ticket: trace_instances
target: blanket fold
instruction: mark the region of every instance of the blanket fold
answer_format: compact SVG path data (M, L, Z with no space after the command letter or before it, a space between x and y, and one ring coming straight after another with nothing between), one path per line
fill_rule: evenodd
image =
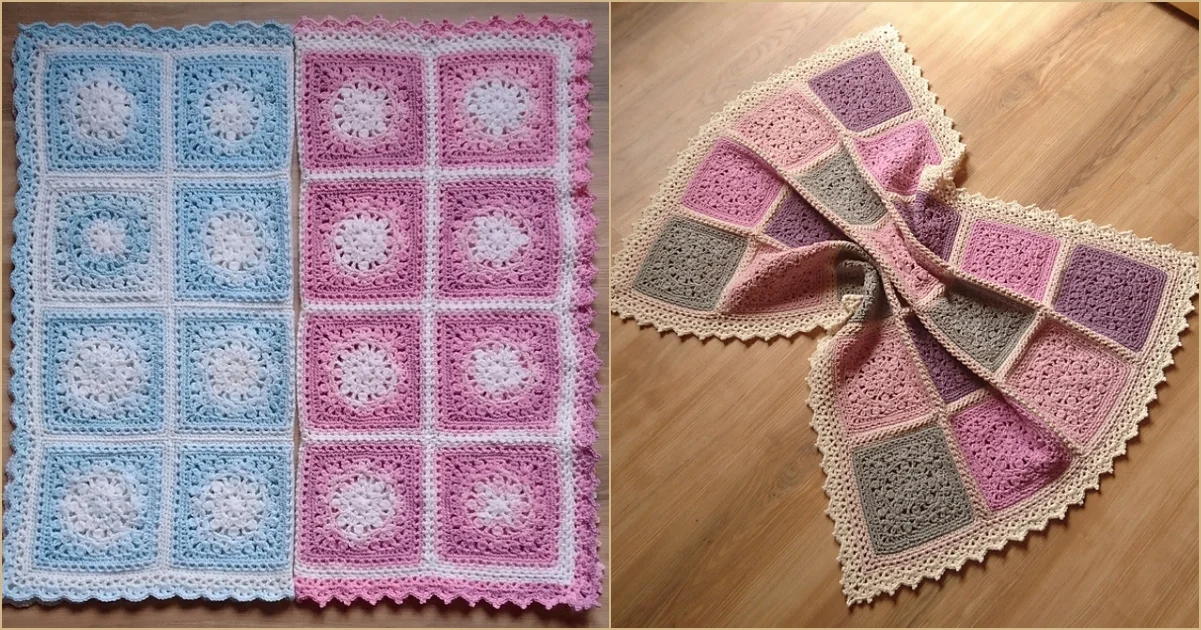
M894 29L885 25L813 56L745 92L716 115L684 151L614 261L613 309L620 316L686 336L769 340L821 327L832 333L821 340L811 360L810 401L844 575L843 588L850 605L962 566L1065 515L1106 472L1137 430L1183 332L1197 287L1197 257L1116 230L960 190L952 181L966 148Z

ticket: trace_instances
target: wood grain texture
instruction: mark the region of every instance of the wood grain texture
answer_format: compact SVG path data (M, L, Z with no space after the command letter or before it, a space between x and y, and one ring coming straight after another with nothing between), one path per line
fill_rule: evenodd
M769 626L927 625L936 626L1195 626L1198 621L1198 333L1188 332L1138 438L1082 509L977 564L865 606L846 608L813 431L805 381L815 336L753 343L682 338L613 318L614 626L720 625ZM611 239L616 250L676 157L701 125L741 91L811 54L884 22L894 23L965 139L969 156L960 185L995 197L1036 204L1196 252L1198 201L1198 35L1194 21L1164 7L1147 4L880 4L613 5L613 206Z
M0 294L5 326L11 326L10 289L13 202L16 185L16 162L13 124L11 51L21 23L145 23L155 27L244 20L293 23L302 16L346 18L352 16L461 21L468 18L487 19L494 14L511 19L521 12L533 20L543 15L589 19L593 24L597 42L590 71L593 139L590 167L594 175L590 188L597 199L594 210L600 220L598 231L596 319L593 326L600 335L597 351L601 357L608 357L608 282L609 90L608 5L603 3L491 3L486 6L466 3L396 4L354 3L74 4L6 3L3 7L3 162L3 289ZM525 611L511 604L498 609L470 606L461 601L420 605L413 598L400 605L387 600L373 607L360 602L348 607L334 603L322 609L310 602L245 603L172 600L135 603L92 603L18 608L4 603L1 623L7 627L294 627L339 626L386 627L413 626L491 626L524 627L608 625L609 616L608 555L609 551L608 362L600 372L601 391L596 400L599 406L597 450L599 454L601 557L607 568L599 607L580 614L563 605L549 610L536 604ZM5 462L11 452L8 445L10 397L0 396L4 417L2 424ZM3 333L1 378L7 393L9 335ZM298 191L299 179L295 162L292 177Z

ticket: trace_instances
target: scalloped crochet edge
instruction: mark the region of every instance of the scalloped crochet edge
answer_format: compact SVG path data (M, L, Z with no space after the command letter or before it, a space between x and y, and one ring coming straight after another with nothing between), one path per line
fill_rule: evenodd
M25 487L19 480L24 479L29 469L32 443L28 422L30 412L26 387L27 364L32 333L33 217L38 188L34 134L31 128L33 63L37 47L44 37L63 42L63 36L114 37L155 36L166 50L184 46L228 44L239 36L254 36L261 45L292 46L291 26L271 21L262 23L213 21L206 25L152 28L145 24L136 25L85 23L81 25L37 23L21 26L12 53L13 75L13 108L17 161L17 189L15 194L14 243L11 255L13 266L10 279L13 289L10 367L9 392L12 398L10 443L12 452L5 468L7 479L4 487L3 544L3 599L17 605L52 604L66 600L76 603L94 600L109 602L180 598L192 600L278 601L292 597L291 587L272 592L239 590L226 587L196 588L179 584L116 588L82 594L62 588L28 587L16 583L12 558L18 553L16 531L24 521Z
M331 17L320 22L303 16L294 29L298 39L348 32L389 37L451 37L484 33L565 33L576 51L570 88L574 123L569 161L576 234L576 269L571 304L579 362L573 432L577 470L587 471L576 477L577 495L588 499L576 509L577 564L574 579L567 585L525 585L515 588L504 584L481 581L434 578L392 578L374 579L294 577L296 599L312 601L323 607L335 600L347 606L360 599L374 605L384 598L399 604L412 597L423 604L433 598L449 604L459 599L473 607L483 602L496 609L510 602L523 610L535 603L548 608L565 604L578 611L598 607L604 576L604 565L600 558L599 513L596 496L600 481L595 469L599 457L593 446L598 436L594 423L600 411L594 399L600 391L598 375L603 363L596 348L600 335L590 327L595 317L594 301L598 293L593 286L598 272L595 257L598 247L596 233L598 222L593 209L597 197L588 190L593 174L587 165L593 153L589 143L593 134L589 121L593 107L587 99L593 85L587 76L593 65L591 55L597 41L590 21L565 18L555 19L545 15L535 24L520 14L512 21L495 16L485 23L471 18L461 23L423 21L415 25L403 19L393 22L377 16L368 23L353 15L344 22Z

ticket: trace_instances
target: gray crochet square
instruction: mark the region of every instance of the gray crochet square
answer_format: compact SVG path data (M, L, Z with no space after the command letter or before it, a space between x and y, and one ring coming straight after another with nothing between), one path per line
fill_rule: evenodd
M947 293L930 305L929 315L941 331L949 337L964 351L990 370L996 370L1004 361L1033 318L1034 312L999 295L989 293L964 285L948 288Z
M747 245L745 238L698 222L674 217L663 228L644 261L634 282L634 288L641 293L683 307L699 310L713 310L725 286L735 271Z
M873 549L879 554L891 554L909 549L967 525L973 518L972 508L958 472L950 455L944 434L938 426L932 426L902 436L856 450L853 454L855 475Z
M880 219L886 212L885 205L859 173L850 155L840 149L837 153L808 173L800 177L802 184L816 200L851 224L871 224Z

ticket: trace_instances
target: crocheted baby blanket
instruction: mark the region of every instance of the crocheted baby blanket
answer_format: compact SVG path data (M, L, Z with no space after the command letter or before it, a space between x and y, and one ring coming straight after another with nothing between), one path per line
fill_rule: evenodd
M319 602L416 598L547 605L596 606L599 590L595 455L596 334L590 330L595 222L588 185L588 73L594 39L589 23L565 20L413 23L302 20L295 28L298 55L297 98L302 175L300 385L302 439L297 505L296 596Z
M13 259L12 449L4 501L3 596L19 602L159 597L278 600L292 594L293 339L290 196L292 51L289 27L243 23L156 30L145 27L37 24L22 28L13 53L19 183Z
M821 327L834 333L821 340L811 360L810 399L843 572L848 605L943 574L1038 529L1084 499L1136 432L1183 332L1197 287L1197 258L1124 232L959 190L951 179L965 151L957 133L892 27L881 27L814 56L748 90L712 119L681 155L615 261L612 308L623 317L684 335L769 339Z

